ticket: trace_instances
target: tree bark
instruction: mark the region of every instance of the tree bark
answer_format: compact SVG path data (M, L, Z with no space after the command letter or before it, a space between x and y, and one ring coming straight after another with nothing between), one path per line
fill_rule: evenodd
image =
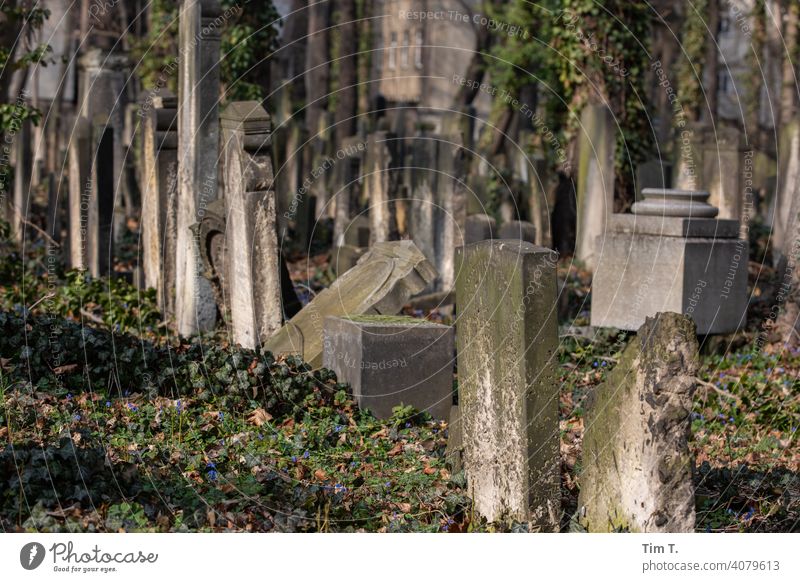
M308 45L306 59L305 81L306 89L306 124L311 136L315 136L319 130L321 117L327 108L327 98L329 87L330 55L330 38L329 29L331 22L331 7L329 2L320 2L309 7L308 30Z
M357 73L358 69L358 25L356 11L356 3L352 1L341 2L338 8L339 23L336 34L340 37L339 43L340 49L338 89L337 94L337 106L334 119L335 127L336 145L341 144L345 138L355 134L357 127L358 93Z

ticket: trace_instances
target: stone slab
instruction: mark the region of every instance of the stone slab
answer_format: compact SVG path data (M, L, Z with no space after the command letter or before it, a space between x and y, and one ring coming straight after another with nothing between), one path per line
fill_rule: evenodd
M609 222L609 231L619 233L631 233L690 238L691 237L716 238L738 238L740 225L738 220L726 219L718 219L652 216L628 214L613 214Z

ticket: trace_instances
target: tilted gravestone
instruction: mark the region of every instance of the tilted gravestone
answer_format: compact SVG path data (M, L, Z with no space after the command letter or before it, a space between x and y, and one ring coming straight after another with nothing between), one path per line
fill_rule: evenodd
M323 340L323 323L326 316L351 316L372 314L385 315L396 315L411 296L423 290L436 276L435 270L415 245L410 241L376 243L360 260L357 265L338 278L333 284L318 295L277 333L264 344L264 348L276 354L301 354L304 360L316 368L322 364Z
M86 239L89 202L92 184L91 179L92 157L91 134L91 123L83 117L76 117L72 132L73 137L69 142L68 164L69 168L69 195L68 212L69 266L74 269L85 270L88 266Z
M158 306L169 319L174 318L175 298L175 272L177 225L177 98L170 92L163 88L157 93L152 94L147 98L148 108L142 110L143 120L142 139L143 143L142 164L143 191L142 200L142 246L145 286L157 289Z
M644 323L645 319L663 311L681 313L692 316L701 335L731 333L744 326L747 302L748 241L739 238L739 222L735 220L715 219L718 210L706 202L710 193L678 190L644 189L643 200L633 205L634 214L615 214L610 217L608 233L597 239L597 246L603 245L592 283L591 324L598 327L610 327L634 331Z
M248 348L254 348L280 328L282 322L280 258L277 236L275 192L272 188L274 179L271 158L271 119L258 101L232 102L221 115L225 172L225 194L227 269L229 282L229 304L234 342Z
M462 422L463 461L475 510L492 522L508 519L529 522L532 528L541 531L556 531L560 519L559 390L556 374L557 323L556 316L556 252L521 241L487 240L458 249L458 277L456 283L456 301L459 313L456 321L459 391L459 406Z
M185 0L180 7L179 43L181 54L179 66L178 152L179 183L177 227L176 284L176 315L178 332L186 336L213 328L216 322L216 306L211 285L203 276L199 244L190 227L202 219L206 209L217 197L219 137L219 122L218 118L221 11L218 0Z
M324 323L324 340L323 366L334 371L339 381L350 384L354 397L360 408L370 410L379 418L391 418L393 408L400 405L413 406L416 410L426 412L438 419L447 419L452 405L454 338L452 327L410 317L366 315L368 316L326 317Z
M692 400L696 385L698 350L695 327L690 318L674 313L659 313L653 319L648 317L604 383L595 390L588 404L583 441L577 521L589 532L622 531L645 532L693 532L695 524L695 506L692 476L693 461L689 449Z

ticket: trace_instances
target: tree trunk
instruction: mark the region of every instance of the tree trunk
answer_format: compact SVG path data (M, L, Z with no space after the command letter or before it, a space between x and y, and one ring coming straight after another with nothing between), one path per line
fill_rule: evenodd
M308 45L306 59L305 81L306 87L306 124L311 136L315 136L319 130L320 124L320 119L327 108L327 97L329 89L330 54L329 29L331 22L331 8L329 2L319 2L309 7L308 32Z
M707 99L708 117L710 123L716 124L718 115L719 62L719 50L717 42L719 23L719 7L718 0L709 0L708 5L708 28L710 32L706 42L706 51L705 66L708 73L708 86L705 93Z
M358 25L356 11L356 5L354 1L341 2L338 8L339 24L336 34L340 36L339 74L337 96L338 104L336 108L334 121L337 148L345 138L355 134L357 127L358 89L357 82L358 58Z
M793 120L798 112L798 100L797 77L795 73L795 60L797 56L798 28L798 15L800 7L795 0L790 0L787 7L784 32L785 46L783 53L782 78L780 109L781 126L787 124Z

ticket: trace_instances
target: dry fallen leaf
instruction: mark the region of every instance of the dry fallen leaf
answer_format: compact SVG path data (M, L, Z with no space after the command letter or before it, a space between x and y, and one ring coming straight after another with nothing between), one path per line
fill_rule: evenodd
M265 423L273 419L272 415L271 415L262 408L259 408L250 413L247 420L250 423L260 427Z
M402 442L398 442L387 454L388 456L392 457L402 453L404 446Z
M321 469L317 469L314 473L315 478L318 480L323 481L323 480L327 479L327 475L325 471Z
M423 472L424 474L429 475L435 474L438 471L429 465L425 465Z

